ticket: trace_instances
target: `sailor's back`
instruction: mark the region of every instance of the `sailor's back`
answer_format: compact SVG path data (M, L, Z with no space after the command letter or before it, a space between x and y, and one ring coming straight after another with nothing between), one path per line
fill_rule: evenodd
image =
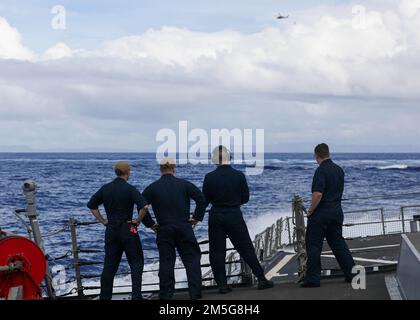
M212 203L208 222L209 226L208 232L209 234L209 258L215 281L219 287L219 292L223 294L230 292L232 290L227 281L225 264L226 252L226 238L228 237L242 258L249 266L258 280L258 289L264 289L271 288L274 284L265 278L264 271L257 258L250 235L239 207L249 201L249 189L245 175L241 172L231 167L230 162L231 159L230 154L226 147L222 146L218 146L213 151L213 162L217 165L216 169L206 175L203 184L203 192L206 199L206 204Z
M218 211L226 209L231 209L238 208L249 201L249 188L244 174L228 165L220 165L213 171L207 174L204 180L203 187L203 192L207 200L207 202L212 204L212 211Z
M135 203L140 208L144 207L145 202L141 194L136 188L118 176L115 180L102 186L99 190L90 200L88 204L88 208L97 208L99 204L103 204L109 222L113 222L128 221L132 219L133 212Z
M354 261L342 234L344 214L342 210L341 203L344 187L344 171L330 159L330 153L328 145L323 143L316 146L314 152L314 156L319 166L315 172L312 185L312 199L310 207L308 210L308 217L305 240L306 240L307 268L304 282L302 284L303 287L316 287L320 286L321 265L321 255L324 239L326 239L337 260L345 275L346 281L351 282L352 276L352 269L354 265Z
M344 189L344 177L345 175L343 169L332 161L331 159L327 159L322 162L315 172L313 179L312 189L312 193L319 192L323 194L323 196L317 208L317 211L320 211L324 209L339 209L341 206L341 201Z
M133 293L132 300L142 299L141 291L142 287L142 275L144 263L143 251L137 229L138 224L142 221L148 227L152 227L152 219L147 212L147 204L138 190L127 182L130 176L131 170L130 164L124 161L118 161L114 167L117 178L112 182L104 185L92 196L87 205L88 207L99 222L106 226L105 235L105 249L104 266L101 278L101 287L100 300L111 300L112 296L113 284L114 278L117 272L123 253L125 253L131 270L132 286ZM108 221L103 218L98 207L103 204L107 215ZM137 204L138 219L132 220L134 205Z
M194 234L192 225L196 224L203 219L205 210L205 198L201 191L193 184L185 180L175 177L175 161L170 158L166 158L161 161L160 168L161 178L154 182L144 190L143 194L148 204L152 206L158 224L156 225L157 235L156 240L159 252L159 269L160 291L159 295L162 300L172 299L175 289L175 276L174 272L176 257L176 251L178 251L187 273L189 291L191 299L201 299L202 278L200 262L201 260L201 251L196 238ZM196 204L195 211L192 218L190 218L190 199L194 200Z
M204 198L200 190L190 182L176 177L172 174L164 174L156 181L144 190L143 194L149 204L151 204L158 223L161 226L174 223L188 222L190 218L190 200L191 198L198 201L199 210L197 212L199 216L198 219L202 220L204 213Z

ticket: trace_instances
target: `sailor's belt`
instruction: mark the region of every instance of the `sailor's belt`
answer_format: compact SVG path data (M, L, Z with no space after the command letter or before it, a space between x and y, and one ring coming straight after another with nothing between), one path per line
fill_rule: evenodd
M112 226L119 226L123 224L131 224L132 222L132 220L123 220L121 221L108 221L107 225Z

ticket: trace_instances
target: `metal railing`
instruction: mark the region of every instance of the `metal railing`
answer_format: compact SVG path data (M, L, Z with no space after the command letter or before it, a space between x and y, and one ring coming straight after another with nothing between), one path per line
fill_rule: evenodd
M369 208L365 209L348 211L344 212L343 235L345 239L350 240L356 238L404 233L410 231L410 222L414 221L414 216L420 215L420 205L409 205L405 206L401 206L399 212L387 213L385 208ZM296 218L299 214L305 217L304 225L306 228L306 217L305 200L297 196L292 200L292 211L293 213L291 217L282 217L271 226L256 236L254 241L255 249L260 261L263 262L270 260L279 250L289 247L295 247L297 242L297 233Z
M292 217L282 217L274 224L261 233L255 236L254 243L257 255L260 261L268 260L281 249L286 245L293 243L294 239L293 230Z
M308 201L296 195L292 202L292 217L282 217L260 234L256 235L254 243L256 252L261 262L268 261L281 250L288 247L297 253L299 279L304 274L306 261L305 246L306 211L305 205ZM415 221L419 221L420 209L420 204L400 206L399 212L389 214L384 208L370 208L345 212L344 217L343 233L346 239L404 233L410 231ZM72 218L64 226L44 236L53 237L61 233L70 231L72 248L64 255L54 258L48 256L48 261L56 261L72 257L72 262L65 270L73 269L75 277L64 282L76 285L73 289L66 293L59 295L62 297L76 294L80 298L85 297L85 291L99 289L99 286L84 286L83 279L100 279L100 274L83 274L83 267L102 264L102 261L92 261L80 259L80 254L102 253L103 250L81 248L77 237L77 227L97 225L97 221L81 222ZM226 260L226 267L227 275L232 283L250 284L253 280L251 271L234 249L230 247ZM204 286L213 286L215 283L209 263L201 263L204 270L202 282ZM342 200L347 201L359 199L372 199L382 197L389 197L390 195L376 196ZM157 262L159 258L146 258L144 261ZM143 286L157 286L159 283L144 283ZM144 270L145 273L159 272L155 269ZM209 250L202 250L202 256L209 255ZM198 242L201 246L208 244L208 240ZM183 265L179 265L174 269L178 270L185 269ZM122 285L114 287L131 287L131 285ZM187 281L177 281L178 285ZM116 275L129 275L129 272Z
M97 221L89 222L77 222L74 218L70 218L69 223L70 233L71 231L72 254L73 260L70 267L74 268L75 276L74 278L76 287L72 289L71 294L77 293L78 298L83 298L86 296L85 291L90 290L96 290L101 288L98 286L86 286L82 283L84 279L98 279L102 276L99 274L83 274L81 267L91 265L102 264L102 261L85 261L80 259L79 253L97 253L104 250L88 250L80 248L77 235L77 228L80 227L99 224ZM228 248L227 250L229 253L226 258L226 270L227 278L233 283L240 283L245 285L249 284L252 277L250 269L242 260L234 248ZM203 286L215 286L215 281L211 269L204 272L202 279ZM152 282L141 284L145 287L158 286L160 283ZM145 261L149 261L150 265L159 261L159 258L146 258ZM145 269L142 273L157 273L159 269ZM210 268L210 263L202 263L200 268L205 269ZM175 270L184 270L185 266L179 264L175 266ZM209 240L204 240L199 242L199 246L207 245ZM201 251L202 256L208 256L209 250L202 250ZM118 285L114 288L128 288L132 285ZM186 281L181 281L177 280L176 285L188 283ZM118 273L119 276L126 275L130 275L130 271L125 273ZM153 292L157 290L146 290L143 292ZM144 251L155 250L144 248ZM148 265L145 262L145 268Z
M414 221L416 216L420 215L420 205L411 205L409 206L402 206L400 209L400 215L402 222L402 232L405 234L406 230L410 230L410 222Z
M280 250L288 247L292 248L296 254L298 276L297 277L297 282L301 281L305 278L307 257L305 243L305 236L307 221L305 204L305 200L298 196L295 196L292 202L292 217L283 217L276 221L277 222L255 237L255 248L260 260L263 264L268 261ZM420 205L409 205L400 207L399 213L387 215L384 208L371 208L359 210L348 211L344 213L343 236L348 240L357 238L381 236L404 233L408 231L416 232L418 228L417 222L420 221ZM346 202L352 199L345 199Z

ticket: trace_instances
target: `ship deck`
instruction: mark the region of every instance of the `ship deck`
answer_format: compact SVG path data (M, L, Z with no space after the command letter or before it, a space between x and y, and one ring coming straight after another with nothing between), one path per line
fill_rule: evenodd
M216 288L207 288L203 290L203 300L389 300L389 282L387 287L387 278L395 274L400 250L401 234L369 237L346 240L357 264L365 267L367 272L366 281L366 289L354 290L350 283L345 283L338 265L326 243L325 243L322 254L322 275L321 288L301 288L296 282L297 261L294 254L290 252L290 248L280 251L265 264L266 275L275 282L275 288L261 291L252 286L236 286L231 293L223 295L219 294ZM187 290L177 290L174 299L179 300L189 300ZM119 300L129 298L128 294L115 294L114 299ZM157 293L152 293L149 299L157 299ZM416 244L420 244L420 237L416 235Z
M231 293L223 295L219 294L217 289L208 289L203 292L203 300L388 300L390 299L384 278L390 273L386 272L371 274L367 275L366 290L354 290L350 284L344 282L342 278L336 278L324 279L320 288L301 288L298 284L291 282L276 283L274 288L265 290L258 290L254 287L236 287ZM179 300L187 300L189 297L186 292L179 292L175 298Z
M401 239L401 234L349 239L347 243L357 264L366 267L367 274L366 279L366 289L354 290L350 283L345 283L338 265L326 241L321 255L322 275L321 288L301 288L296 282L297 261L295 255L283 250L269 260L271 261L265 265L266 275L276 283L275 288L261 291L253 287L236 287L232 293L220 295L216 289L204 290L203 300L386 300L390 299L385 278L395 273L399 255ZM179 292L175 299L189 299L186 292Z
M409 239L414 246L417 250L419 253L420 251L420 233L412 233L407 235Z

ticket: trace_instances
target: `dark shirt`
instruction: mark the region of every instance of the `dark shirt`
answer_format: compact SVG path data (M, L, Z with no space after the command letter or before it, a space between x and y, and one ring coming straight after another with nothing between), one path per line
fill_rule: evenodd
M171 174L165 174L158 180L153 183L144 190L143 195L148 204L152 205L153 211L157 221L160 226L174 223L187 222L190 218L190 199L194 199L196 206L193 218L198 221L202 221L205 213L205 200L204 196L198 188L193 184L185 180L178 178Z
M218 167L213 171L209 173L205 176L203 187L203 192L206 198L206 204L212 203L212 208L238 208L249 201L249 189L245 175L240 171L236 170L229 165L223 165Z
M343 169L334 163L331 159L328 159L323 161L317 169L313 178L312 189L312 193L317 192L324 194L317 209L330 208L341 207L341 201L344 189L344 177L345 175Z
M139 191L122 178L117 178L113 181L103 186L92 196L87 205L90 210L96 209L103 204L107 215L108 223L113 224L121 223L132 220L134 205L136 205L139 212L147 203ZM142 222L148 227L151 227L153 221L148 213Z

